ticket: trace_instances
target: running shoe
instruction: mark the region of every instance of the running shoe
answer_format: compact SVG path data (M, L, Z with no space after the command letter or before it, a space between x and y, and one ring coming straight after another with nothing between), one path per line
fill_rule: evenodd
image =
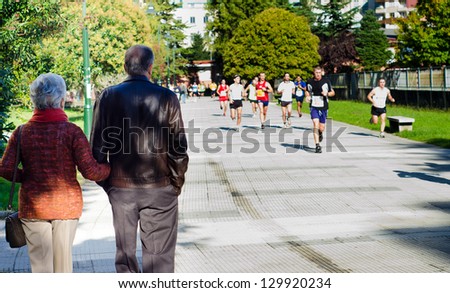
M316 145L315 153L322 153L322 150L320 145Z
M265 125L263 124L261 124L261 129L265 129Z
M381 132L379 136L381 138L385 138L385 133L383 132Z

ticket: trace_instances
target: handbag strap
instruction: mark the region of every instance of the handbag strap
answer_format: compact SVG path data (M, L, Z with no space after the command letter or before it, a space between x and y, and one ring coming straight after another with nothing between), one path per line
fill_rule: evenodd
M20 158L20 151L21 147L20 146L22 129L22 125L19 127L17 139L17 148L15 162L14 170L11 187L9 199L8 206L7 210L12 210L12 203L14 195L15 186L18 169L19 162Z

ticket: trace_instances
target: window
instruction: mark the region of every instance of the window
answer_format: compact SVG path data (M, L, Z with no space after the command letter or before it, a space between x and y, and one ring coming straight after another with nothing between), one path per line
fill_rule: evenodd
M208 16L204 16L203 18L203 22L206 23L208 22Z
M190 22L191 24L195 24L195 17L190 17Z

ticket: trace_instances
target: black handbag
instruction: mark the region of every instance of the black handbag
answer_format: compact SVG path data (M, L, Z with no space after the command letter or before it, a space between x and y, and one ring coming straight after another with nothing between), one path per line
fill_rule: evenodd
M8 207L8 211L11 211L12 213L8 215L5 219L5 228L6 240L9 244L11 248L18 248L26 245L25 233L23 229L22 224L18 216L18 212L13 212L12 211L12 203L14 195L15 185L17 173L20 157L20 144L21 138L22 126L19 126L17 141L17 149L13 177L10 192Z

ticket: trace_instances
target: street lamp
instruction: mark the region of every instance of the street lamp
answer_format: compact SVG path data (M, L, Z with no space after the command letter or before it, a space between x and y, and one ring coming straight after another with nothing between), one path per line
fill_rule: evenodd
M171 36L169 32L167 32L165 36L167 40L167 46L168 52L166 52L167 64L167 86L169 89L170 85L170 44Z
M159 15L158 11L155 8L152 1L150 1L147 8L146 12L148 15L157 16ZM161 23L164 24L166 20L162 19L157 23L157 40L158 46L160 43L160 29ZM162 85L161 76L162 75L159 69L158 72L159 77L157 81L156 81L158 85Z
M88 139L90 138L91 125L92 121L91 93L90 69L89 60L89 51L88 36L88 32L85 24L86 14L86 0L83 0L82 10L83 22L82 36L83 52L84 76L84 85L85 83L84 92L84 132Z
M176 86L176 76L175 55L176 44L175 42L172 48L173 60L172 62L173 66L173 85L175 89Z

